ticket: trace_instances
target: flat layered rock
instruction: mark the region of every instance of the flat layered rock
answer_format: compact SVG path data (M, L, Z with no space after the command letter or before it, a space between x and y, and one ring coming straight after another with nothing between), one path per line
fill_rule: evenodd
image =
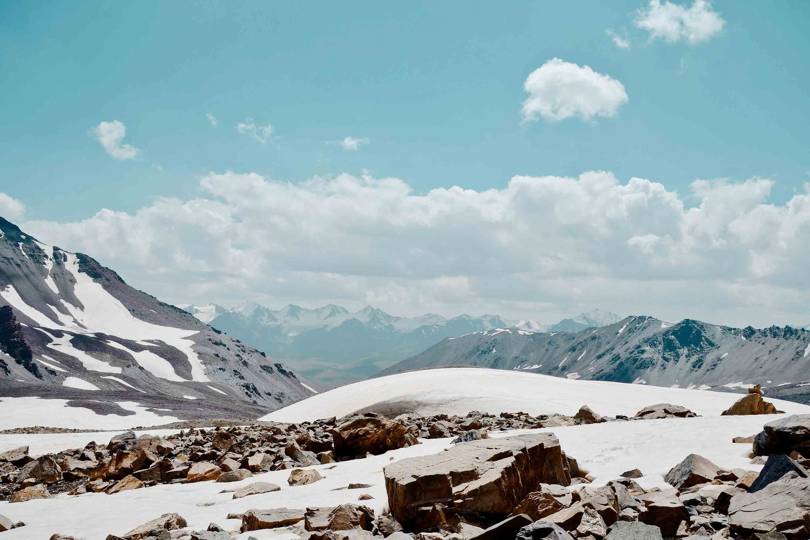
M673 418L677 417L681 418L690 417L696 417L697 415L692 411L683 406L664 403L645 407L638 411L634 417L636 419L652 419Z
M305 511L299 509L279 508L262 510L256 509L245 512L242 516L242 523L241 530L242 532L283 527L295 524L305 519Z
M765 424L763 430L755 438L753 446L755 455L789 454L793 451L797 451L806 458L810 458L810 413L800 415L794 415Z
M266 493L280 491L280 486L267 482L255 482L236 490L233 494L233 499L237 499L249 496Z
M800 477L794 473L790 473L754 493L743 493L736 495L731 499L729 507L729 524L733 531L741 535L748 535L773 532L790 531L790 538L810 538L810 479Z
M509 515L525 496L541 483L568 485L571 480L567 459L560 447L558 439L552 433L537 433L498 439L479 440L455 446L439 454L405 459L385 467L384 474L391 513L407 530L420 531L446 523L455 516L475 515L494 522Z

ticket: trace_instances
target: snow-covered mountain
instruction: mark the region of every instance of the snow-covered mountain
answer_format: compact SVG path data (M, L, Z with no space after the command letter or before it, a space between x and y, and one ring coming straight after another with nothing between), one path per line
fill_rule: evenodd
M0 397L38 397L66 399L69 405L122 415L131 415L132 404L171 412L178 417L213 416L241 417L263 410L271 410L313 394L286 366L199 321L188 313L127 285L117 274L85 254L73 253L40 242L0 217Z
M253 303L248 303L229 310L216 305L185 307L188 311L218 329L293 365L300 372L325 386L332 386L372 375L381 369L425 349L447 337L483 330L508 326L507 322L497 315L445 317L434 314L427 314L415 317L397 317L370 306L354 312L333 303L313 310L292 304L276 310Z
M482 331L463 336L449 338L419 354L395 364L382 373L393 373L447 366L468 366L527 371L565 377L667 386L715 388L738 391L749 384L761 383L769 395L810 403L810 331L786 326L761 329L725 327L688 319L672 324L647 316L631 316L611 325L575 332L532 332L520 329L501 329Z

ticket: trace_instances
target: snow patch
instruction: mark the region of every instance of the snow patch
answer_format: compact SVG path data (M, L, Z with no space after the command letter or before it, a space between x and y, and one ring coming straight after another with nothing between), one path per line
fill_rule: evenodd
M575 380L580 379L581 375L577 372L571 372L566 374L566 378L568 379Z
M62 386L78 389L92 391L96 391L100 390L97 386L83 379L77 377L69 376L63 381Z
M207 387L213 391L214 391L223 395L227 396L228 394L222 390L215 387L211 385L207 385Z
M319 392L315 390L315 389L308 385L302 382L300 384L306 389L316 394Z
M85 352L73 346L71 340L73 335L63 332L61 337L57 337L41 327L40 330L51 337L52 341L46 345L47 347L66 355L73 357L80 361L86 370L108 373L122 373L122 368L113 366L106 362L96 359Z
M47 367L56 371L61 372L67 372L67 370L63 368L56 365L54 360L44 355L40 358L37 358L38 361ZM45 358L50 361L42 359Z

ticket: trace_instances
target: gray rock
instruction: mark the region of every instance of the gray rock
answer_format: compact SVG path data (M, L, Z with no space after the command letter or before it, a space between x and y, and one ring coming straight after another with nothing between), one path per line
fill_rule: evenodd
M236 490L233 495L233 499L237 499L249 496L271 492L280 491L281 488L276 484L265 482L254 482Z
M243 469L238 469L236 470L223 472L216 480L218 482L234 482L243 480L252 476L252 474L249 470Z
M293 469L288 478L288 483L290 486L294 486L310 484L318 481L323 478L317 470L313 469Z
M521 529L516 536L514 540L573 540L573 537L565 530L557 524L541 521L537 521Z
M10 530L15 527L14 526L14 522L13 522L8 518L6 516L0 515L0 532L2 532Z
M810 479L800 477L791 472L755 493L745 493L734 496L729 504L729 524L732 531L740 535L787 531L795 531L797 538L810 538Z
M754 482L749 489L749 492L756 492L764 488L768 485L778 480L790 472L794 472L799 476L804 478L808 477L807 471L797 462L786 455L782 454L773 454L768 457L766 463Z
M679 417L694 417L698 415L683 406L663 403L645 407L638 411L634 417L636 419L657 419Z
M707 459L697 454L690 454L680 463L674 467L666 474L665 479L669 484L680 490L700 484L711 482L715 477L720 469L719 467Z
M168 513L160 516L160 517L143 524L126 533L122 538L126 540L143 540L151 537L158 536L161 532L166 531L181 529L187 526L186 520L178 514L174 513Z
M606 540L663 540L663 536L659 527L639 522L629 522L621 521L614 524L609 531Z
M17 448L11 449L0 453L0 462L8 462L18 464L25 462L31 459L28 454L29 450L29 446L23 446Z
M800 415L794 415L765 424L763 431L756 435L753 445L755 455L768 455L777 453L788 454L795 450L806 458L810 458L810 413Z

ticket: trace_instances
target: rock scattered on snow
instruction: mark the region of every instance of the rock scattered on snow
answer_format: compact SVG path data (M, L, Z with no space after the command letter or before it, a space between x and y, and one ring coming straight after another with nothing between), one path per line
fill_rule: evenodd
M756 385L749 389L747 394L741 398L728 409L721 414L723 415L748 415L775 414L779 412L773 404L763 399L760 385Z

